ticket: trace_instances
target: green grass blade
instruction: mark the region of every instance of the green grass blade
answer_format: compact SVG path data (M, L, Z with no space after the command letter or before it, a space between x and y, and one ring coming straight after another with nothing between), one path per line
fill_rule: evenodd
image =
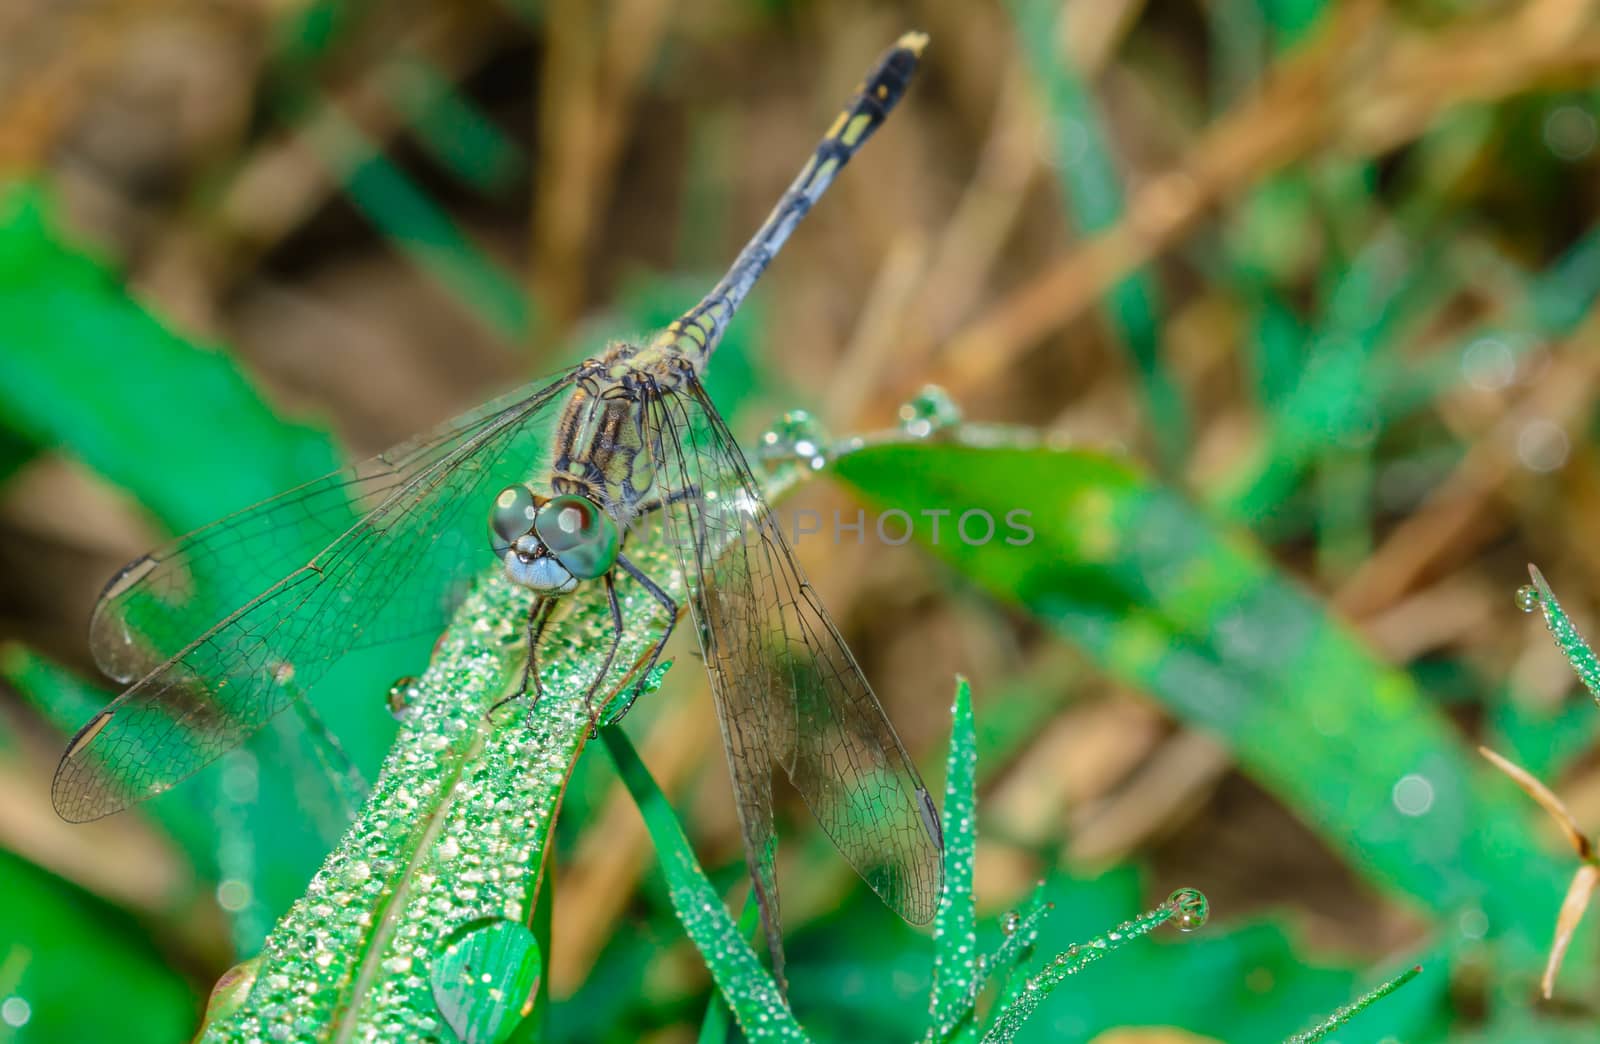
M1016 24L1016 40L1040 89L1056 139L1056 166L1062 191L1083 234L1094 234L1119 221L1124 209L1119 176L1089 90L1077 70L1070 67L1061 47L1062 34L1058 26L1062 5L1051 0L1007 0ZM1141 268L1117 283L1107 294L1106 312L1137 374L1145 402L1147 420L1155 434L1163 462L1174 467L1188 451L1187 408L1167 374L1159 354L1161 338L1159 293L1149 271Z
M532 312L524 290L514 274L477 248L454 223L451 218L402 172L362 130L330 103L322 106L311 120L312 139L324 160L336 171L350 199L398 249L460 300L495 333L512 343L524 343L531 328Z
M975 800L977 749L971 703L970 683L965 677L957 679L942 820L945 843L944 858L945 885L934 923L935 951L930 1009L930 1038L935 1041L948 1040L960 1022L970 1017L977 974L977 947L973 890L973 864L977 834Z
M1415 978L1422 970L1421 966L1414 966L1376 987L1352 1003L1340 1008L1311 1030L1294 1035L1286 1040L1285 1044L1313 1044L1322 1040L1378 1001L1389 995Z
M698 1044L727 1044L732 1028L732 1012L720 993L714 991L707 1004L707 1008L698 1037ZM759 906L753 901L753 897L748 897L738 920L738 929L740 936L748 941L760 925Z
M698 950L745 1036L752 1041L780 1040L803 1041L808 1039L786 1004L775 980L761 963L698 862L669 802L650 776L623 730L613 725L600 733L623 781L639 809L654 844L674 908L685 931Z
M526 174L526 158L519 144L498 127L429 62L421 57L405 57L394 62L385 72L384 88L395 107L405 115L409 126L426 149L455 176L486 195L507 190Z
M1018 993L1026 987L1027 973L1023 965L1031 957L1039 938L1043 922L1054 910L1046 896L1050 886L1048 881L1040 881L1020 911L1009 912L1002 920L1002 941L997 949L982 960L981 973L972 984L969 996L969 1007L974 1009L981 993L996 974L1000 977L994 1011L1002 1011L1014 1004Z
M1547 628L1579 678L1595 699L1600 703L1600 661L1562 608L1542 573L1531 563L1528 568L1533 582L1531 598L1525 591L1519 593L1519 599L1527 611L1537 608L1542 612Z
M1175 900L1170 899L1153 909L1086 943L1074 945L1050 961L1044 969L1029 978L1022 989L1015 991L1007 1005L999 1010L982 1038L983 1044L1004 1044L1014 1039L1025 1023L1052 991L1069 977L1078 973L1120 947L1142 937L1181 915L1182 909Z

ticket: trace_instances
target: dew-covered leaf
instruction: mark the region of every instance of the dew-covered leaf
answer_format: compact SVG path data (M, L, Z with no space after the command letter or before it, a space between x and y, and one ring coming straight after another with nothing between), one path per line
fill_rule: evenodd
M257 982L248 1003L230 1018L206 1025L204 1041L265 1039L305 1024L326 1025L332 1034L437 1036L444 1026L431 984L432 961L460 928L490 920L526 923L534 910L551 829L573 761L588 736L592 712L623 684L665 623L657 607L634 601L624 608L626 633L612 673L597 687L593 709L586 696L610 648L612 629L602 589L584 589L565 600L541 644L544 690L538 702L512 704L491 718L487 711L518 685L526 652L527 593L497 575L481 579L440 641L431 668L410 687L399 735L359 817L267 941ZM643 568L662 568L658 550L640 546L631 553ZM520 1012L522 996L505 1004Z
M969 681L958 677L953 708L943 813L944 861L944 886L934 924L935 951L930 1009L930 1034L935 1041L949 1039L959 1023L970 1015L973 989L977 978L973 864L977 837L975 792L977 752Z

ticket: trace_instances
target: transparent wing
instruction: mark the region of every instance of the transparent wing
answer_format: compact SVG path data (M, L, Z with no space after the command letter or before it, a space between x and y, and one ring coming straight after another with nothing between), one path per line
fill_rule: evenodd
M658 491L665 502L667 538L680 554L723 732L748 857L771 944L777 955L778 904L772 861L771 761L780 764L834 844L885 903L909 921L921 924L932 920L942 886L942 842L936 808L872 690L786 544L739 449L701 387L691 379L683 390L650 396L646 409L648 441L656 458Z
M308 561L358 524L366 514L473 439L530 406L542 391L564 388L567 375L558 375L523 387L368 460L324 476L219 519L129 563L107 585L90 618L90 647L102 672L124 684L144 676L185 648L190 642ZM447 591L432 604L392 603L384 614L391 619L367 621L358 644L364 646L425 631L454 593Z
M472 576L491 565L485 535L490 501L501 486L530 478L542 464L554 403L572 384L569 372L488 404L428 436L229 516L137 561L113 580L96 609L90 631L97 659L109 674L139 679L73 737L57 768L52 793L57 812L73 822L99 818L167 789L247 738L319 679L333 661L356 646L441 628Z

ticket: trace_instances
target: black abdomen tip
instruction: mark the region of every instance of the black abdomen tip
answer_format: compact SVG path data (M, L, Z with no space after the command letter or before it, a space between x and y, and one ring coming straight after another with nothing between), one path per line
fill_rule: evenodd
M863 85L861 96L874 104L880 113L885 114L898 102L918 68L920 57L929 40L928 34L913 30L902 35L883 57Z

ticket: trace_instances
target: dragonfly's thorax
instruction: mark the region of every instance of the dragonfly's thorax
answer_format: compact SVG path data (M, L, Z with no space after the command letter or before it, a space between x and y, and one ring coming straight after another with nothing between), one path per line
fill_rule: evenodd
M594 363L575 388L562 413L553 442L551 466L551 490L557 494L572 493L587 496L603 506L613 518L624 524L634 516L654 485L654 450L646 445L643 411L646 396L640 393L646 384L659 388L667 375L632 369L622 353L637 351L630 345L617 345Z

